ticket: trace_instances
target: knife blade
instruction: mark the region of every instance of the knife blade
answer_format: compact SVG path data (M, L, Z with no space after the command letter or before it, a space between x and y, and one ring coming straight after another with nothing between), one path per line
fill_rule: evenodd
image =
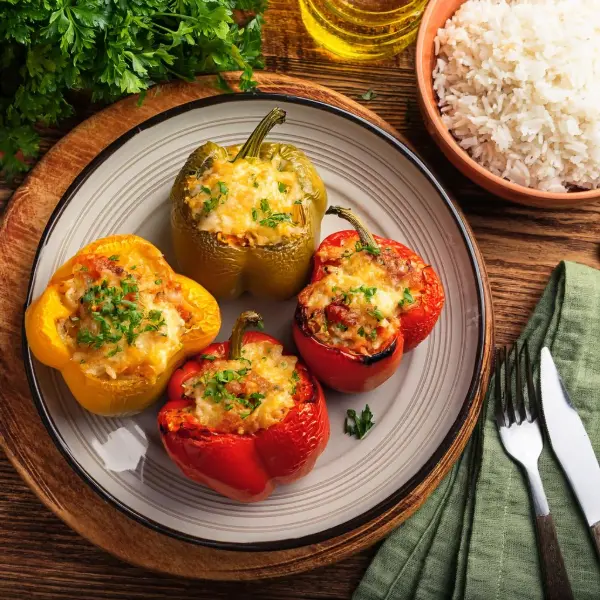
M552 447L576 496L590 528L598 553L600 557L600 466L584 426L570 399L548 348L544 347L541 352L540 375L542 404L543 414Z

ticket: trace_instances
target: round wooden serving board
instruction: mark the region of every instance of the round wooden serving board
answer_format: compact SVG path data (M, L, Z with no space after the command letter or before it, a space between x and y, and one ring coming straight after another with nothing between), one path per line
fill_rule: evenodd
M181 541L159 533L132 520L103 500L70 468L43 425L32 400L21 356L23 309L32 262L43 230L54 208L73 180L95 156L120 136L154 115L196 99L220 94L213 77L204 77L193 83L174 83L152 89L140 107L135 96L125 99L92 116L57 143L43 158L15 194L0 229L0 443L17 470L46 506L88 540L126 561L152 569L186 577L233 580L280 576L300 572L337 561L378 541L414 512L439 483L461 453L475 425L490 372L492 345L491 298L487 278L485 284L487 310L483 368L479 376L477 392L468 417L451 447L426 480L409 493L405 499L382 515L352 532L318 544L274 552L234 552L209 548ZM357 103L333 91L309 82L269 73L260 73L256 76L261 91L299 96L331 104L356 114L397 137L398 133L383 120ZM238 75L231 74L224 77L235 89ZM474 243L482 271L483 261Z

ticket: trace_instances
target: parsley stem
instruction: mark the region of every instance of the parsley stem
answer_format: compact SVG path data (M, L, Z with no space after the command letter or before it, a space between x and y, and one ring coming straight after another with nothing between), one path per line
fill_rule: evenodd
M229 360L235 360L240 359L242 356L243 339L245 330L250 326L254 326L262 328L262 318L256 311L244 311L238 318L233 328L231 336L229 340L230 344L229 351Z
M337 206L330 206L327 210L325 214L333 214L342 218L349 222L354 228L358 232L361 243L365 246L371 247L378 249L379 247L374 237L357 216L349 209Z
M236 156L231 162L235 162L239 159L252 158L256 158L259 156L261 144L268 133L275 125L284 123L286 116L285 111L279 108L273 108L261 121L249 137Z

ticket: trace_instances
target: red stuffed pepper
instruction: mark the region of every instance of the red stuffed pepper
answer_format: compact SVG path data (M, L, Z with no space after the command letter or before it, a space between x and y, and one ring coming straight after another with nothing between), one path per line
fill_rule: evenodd
M444 304L444 291L437 274L415 253L400 243L371 234L350 210L331 206L325 214L335 214L349 221L356 229L337 232L325 238L315 253L311 283L299 294L293 327L294 340L301 355L316 377L331 388L348 393L368 391L382 384L395 372L405 351L411 350L427 337L435 325Z
M164 446L170 456L187 477L239 502L255 502L267 498L278 484L287 484L308 474L328 442L330 431L325 399L320 385L296 357L283 354L283 347L276 339L261 332L243 332L248 325L262 326L261 316L251 311L242 314L236 323L229 341L210 345L194 360L189 361L174 373L169 384L169 399L157 417Z

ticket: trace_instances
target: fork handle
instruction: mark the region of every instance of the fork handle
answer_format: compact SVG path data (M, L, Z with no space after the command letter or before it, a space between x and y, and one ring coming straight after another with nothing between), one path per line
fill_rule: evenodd
M536 516L536 525L538 545L546 600L573 600L573 595L562 555L559 547L557 535L553 520L550 514Z
M599 559L600 559L600 520L590 527L590 529L594 543Z

